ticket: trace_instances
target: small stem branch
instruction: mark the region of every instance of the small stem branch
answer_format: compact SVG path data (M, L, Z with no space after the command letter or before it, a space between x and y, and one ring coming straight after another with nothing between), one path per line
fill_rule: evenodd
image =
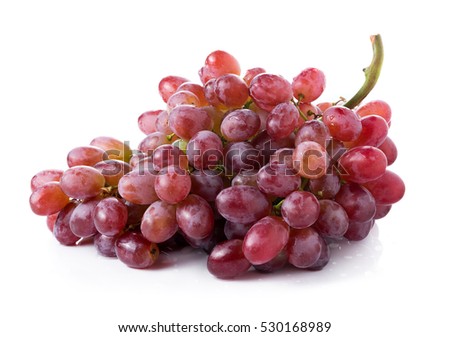
M371 36L371 40L373 49L373 56L371 64L363 70L365 74L365 82L359 90L344 106L352 109L361 103L361 102L370 92L374 87L379 77L381 71L384 55L383 45L380 34Z

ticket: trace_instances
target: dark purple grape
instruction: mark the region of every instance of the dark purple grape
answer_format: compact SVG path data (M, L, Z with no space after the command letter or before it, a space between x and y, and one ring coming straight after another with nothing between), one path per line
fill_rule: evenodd
M206 200L195 194L191 194L182 201L176 206L176 220L181 231L187 236L194 239L204 239L212 233L214 226L214 215L212 209Z
M283 218L291 227L296 228L305 228L311 226L318 219L320 211L320 206L319 202L315 196L311 193L306 191L294 191L285 198L281 207L281 213Z
M191 182L191 193L196 194L200 196L209 202L214 202L217 196L224 187L224 182L222 176L217 171L209 170L197 170L190 173Z
M325 237L329 238L338 239L342 237L348 229L349 221L347 214L342 206L336 202L328 199L324 199L319 201L320 207L320 212L318 220L315 222L314 227L317 231Z
M244 171L259 170L260 166L260 162L259 151L253 147L250 143L246 142L238 142L230 144L225 150L224 164L226 169L225 174L228 176L234 175Z
M311 266L307 268L308 270L317 271L322 270L328 263L330 259L331 251L330 253L330 248L326 241L321 237L320 236L320 240L322 248L321 249L321 253L318 260Z
M100 233L97 233L94 238L94 245L98 253L103 256L110 257L116 257L115 246L115 244L117 237L109 236L104 235Z
M80 237L89 237L94 235L97 233L97 229L95 228L94 221L93 217L95 208L101 199L99 198L95 198L93 199L88 199L77 205L73 211L70 220L69 224L71 229L74 234Z
M314 228L308 227L309 228L297 229L291 229L290 236L287 246L288 262L298 268L308 268L314 266L319 259L322 253L322 238Z
M339 176L336 172L332 172L332 173L324 175L322 177L315 179L311 179L309 182L309 189L317 198L322 199L333 199L335 195L339 192L341 185Z
M367 221L373 218L376 211L376 207L375 200L367 189L357 184L353 183L349 183L341 186L339 193L335 197L335 201L341 205L344 209L347 214L350 221L363 222Z
M249 223L257 221L270 213L271 209L271 205L265 195L259 191L256 187L244 185L237 185L226 188L220 192L216 199L216 206L220 214L226 219L233 222L242 223Z
M227 279L236 277L246 272L251 266L250 262L245 257L242 251L242 240L235 239L223 242L215 246L208 258L207 265L208 271L215 276L219 278Z
M277 140L271 139L266 130L264 130L257 135L252 139L251 143L258 151L260 160L262 165L269 163L273 154L274 154L276 150L283 148L294 148L294 138L293 134L289 137Z
M70 219L73 212L77 205L75 202L71 202L65 206L59 213L53 228L53 234L58 241L62 244L67 246L74 245L80 238L73 233L70 228Z
M260 190L267 195L279 197L286 197L290 193L296 190L300 187L301 183L301 178L292 168L288 168L286 164L276 163L269 163L260 169L257 175L257 185Z
M225 223L224 228L224 233L227 239L231 240L234 239L239 239L243 240L246 234L253 224L254 223L244 224L232 222L227 220Z
M152 161L153 167L157 172L168 166L173 165L181 169L187 169L188 165L188 160L186 155L177 147L171 144L165 144L157 147L154 151L152 157Z
M98 202L94 209L93 214L93 218L96 229L102 234L109 236L114 236L120 233L125 227L127 222L128 216L128 210L126 206L120 201L114 197L108 197Z
M258 171L256 170L245 170L247 171L242 171L236 175L235 176L232 180L231 184L232 186L239 185L245 185L257 187L257 175Z
M154 243L150 242L142 236L142 234L134 232L126 232L117 238L115 245L115 251L118 259L129 267L141 269L148 268L154 264L159 255L159 247Z
M380 219L384 217L388 214L392 207L392 205L376 205L376 211L374 217L375 220Z
M344 236L349 240L352 241L358 241L362 240L367 237L374 224L374 219L368 219L370 220L360 222L354 221L350 221L348 228Z

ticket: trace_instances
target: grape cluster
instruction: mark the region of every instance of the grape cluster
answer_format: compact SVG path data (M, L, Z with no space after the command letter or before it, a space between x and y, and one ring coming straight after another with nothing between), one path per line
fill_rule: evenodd
M94 138L89 145L75 148L68 153L66 170L43 170L31 179L30 207L34 213L47 217L47 226L62 245L74 245L90 237L100 255L115 257L132 268L148 268L156 262L160 251L169 251L188 245L203 250L208 254L207 265L209 272L220 278L234 278L252 268L262 272L273 272L289 264L302 269L321 270L330 260L330 243L338 240L362 240L367 236L375 221L387 215L392 205L401 199L405 191L405 185L399 176L387 168L397 159L397 148L388 135L391 120L391 108L384 101L376 100L354 107L346 106L345 101L314 103L325 89L325 75L317 68L308 68L302 71L290 82L281 76L267 72L262 68L248 69L242 77L239 62L229 53L218 50L209 54L199 73L201 85L175 75L166 77L159 82L159 92L165 104L165 110L149 110L138 117L138 127L146 136L133 152L127 144L111 137Z

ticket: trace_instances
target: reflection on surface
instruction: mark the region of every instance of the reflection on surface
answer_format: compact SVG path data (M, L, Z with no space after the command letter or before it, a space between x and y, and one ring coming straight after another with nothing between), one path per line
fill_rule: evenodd
M382 245L378 237L378 226L375 224L368 237L361 241L350 242L346 240L335 242L330 244L331 252L331 257L327 266L322 271L312 271L302 270L289 266L282 270L271 274L265 274L252 269L246 274L231 282L251 280L277 280L302 284L317 283L323 285L330 282L335 282L339 279L344 280L348 278L359 277L367 277L376 273L378 261L382 253ZM152 269L171 270L182 273L186 273L189 269L206 270L206 263L207 255L200 251L189 247L185 247L179 251L164 253L163 251L158 262Z

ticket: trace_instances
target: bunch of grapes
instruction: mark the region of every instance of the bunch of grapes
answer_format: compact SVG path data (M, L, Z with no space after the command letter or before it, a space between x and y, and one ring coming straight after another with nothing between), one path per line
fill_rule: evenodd
M343 240L364 240L377 220L387 215L392 205L401 199L406 188L400 177L387 168L397 159L397 148L388 135L391 120L391 109L385 101L376 100L360 104L370 89L366 82L356 98L349 101L315 103L325 89L325 75L317 68L308 68L302 71L290 82L281 76L267 72L262 68L248 69L242 77L239 62L229 53L218 50L209 54L199 72L201 84L176 76L164 77L159 84L159 92L165 104L165 109L147 111L138 118L138 127L146 136L133 152L127 144L111 137L97 137L88 145L72 149L67 156L68 170L42 170L32 178L30 204L33 213L47 217L47 226L62 245L76 245L81 241L92 241L100 255L115 257L132 268L148 268L156 262L160 251L171 251L188 245L203 250L208 254L207 269L218 278L234 278L253 268L262 272L274 272L289 264L301 269L319 270L325 267L330 258L330 243Z

